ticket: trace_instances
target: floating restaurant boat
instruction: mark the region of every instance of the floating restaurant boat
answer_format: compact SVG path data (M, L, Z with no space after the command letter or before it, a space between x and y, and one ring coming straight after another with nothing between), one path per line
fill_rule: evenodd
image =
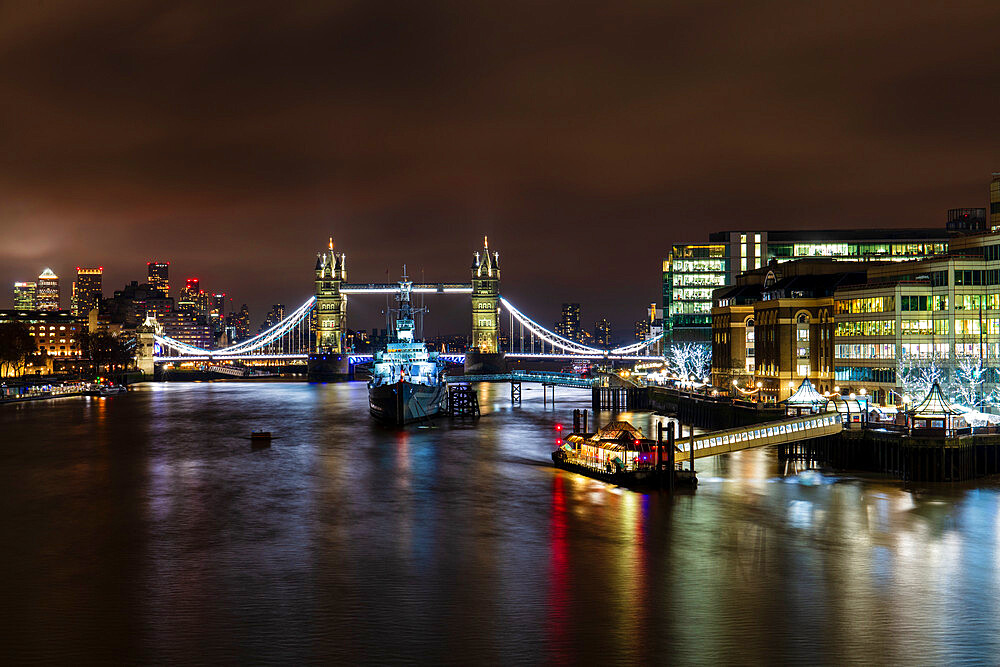
M392 424L400 425L438 415L444 410L447 394L447 385L444 378L445 365L436 352L429 352L425 344L414 340L414 321L410 298L412 284L404 275L399 292L399 316L396 322L394 340L388 343L385 350L376 353L372 369L372 376L368 384L370 412L378 420Z
M552 453L553 462L557 467L626 487L669 486L671 482L668 475L673 475L673 484L677 486L697 486L696 471L682 469L675 463L672 471L668 462L670 458L668 448L674 444L645 438L640 429L625 421L615 421L604 426L594 433L573 433L567 436L564 443Z

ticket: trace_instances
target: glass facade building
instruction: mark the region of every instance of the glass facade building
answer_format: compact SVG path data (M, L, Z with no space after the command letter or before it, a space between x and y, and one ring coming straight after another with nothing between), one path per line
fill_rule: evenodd
M808 258L824 258L848 262L887 261L904 261L942 255L948 251L950 234L947 230L922 228L886 230L738 231L709 233L709 243L674 245L668 257L663 263L663 304L668 335L674 340L691 340L708 342L711 338L712 289L735 284L736 276L766 266L770 261L783 262Z
M873 266L868 270L867 283L837 290L834 303L834 363L835 379L844 392L865 390L881 402L900 402L903 382L897 376L900 365L937 366L946 381L965 359L982 360L986 370L984 392L989 393L999 380L997 370L1000 366L1000 232L957 237L952 241L950 255L904 264Z
M36 282L15 282L13 289L13 297L15 310L35 310L37 307L37 287Z

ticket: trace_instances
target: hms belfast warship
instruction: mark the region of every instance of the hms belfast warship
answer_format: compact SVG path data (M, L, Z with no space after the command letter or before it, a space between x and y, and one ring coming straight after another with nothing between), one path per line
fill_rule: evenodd
M377 352L374 359L372 377L368 384L370 411L375 418L383 422L400 425L434 416L443 411L447 396L447 388L444 376L445 365L436 352L429 352L424 342L414 341L414 322L410 296L413 284L405 278L405 268L403 279L399 284L399 308L393 340L386 344L386 350Z

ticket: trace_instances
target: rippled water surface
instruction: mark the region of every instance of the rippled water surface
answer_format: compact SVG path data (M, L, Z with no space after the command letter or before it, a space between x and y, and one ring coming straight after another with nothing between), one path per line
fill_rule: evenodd
M523 407L511 408L506 385L480 388L484 417L474 426L439 421L435 428L382 429L369 422L364 384L148 384L124 396L0 406L0 473L2 622L5 662L295 662L310 661L466 663L558 662L795 663L864 662L921 664L996 661L1000 645L1000 483L909 488L898 483L839 476L798 475L767 449L698 461L701 485L693 496L639 495L549 467L555 421L569 422L572 407L586 407L586 392L558 389L556 409L542 405L541 389L525 390ZM247 436L257 426L279 434L270 449L253 451ZM646 429L651 417L636 415Z

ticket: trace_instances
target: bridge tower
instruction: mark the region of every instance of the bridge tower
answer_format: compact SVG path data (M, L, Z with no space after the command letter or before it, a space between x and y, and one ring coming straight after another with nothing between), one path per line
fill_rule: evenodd
M153 316L147 315L145 321L136 328L136 340L135 358L137 369L141 371L147 379L153 379L154 375L155 335L162 335L162 328Z
M327 250L317 254L315 269L315 291L316 301L312 316L312 338L308 366L310 380L323 380L343 378L349 376L349 363L344 344L347 322L346 318L347 298L341 291L341 285L347 281L345 253L336 253L332 237Z
M467 373L482 373L505 372L506 368L504 356L499 347L499 323L500 269L498 252L491 253L488 247L488 238L484 237L484 247L482 253L475 252L471 269L472 277L472 343L466 355L465 368Z

